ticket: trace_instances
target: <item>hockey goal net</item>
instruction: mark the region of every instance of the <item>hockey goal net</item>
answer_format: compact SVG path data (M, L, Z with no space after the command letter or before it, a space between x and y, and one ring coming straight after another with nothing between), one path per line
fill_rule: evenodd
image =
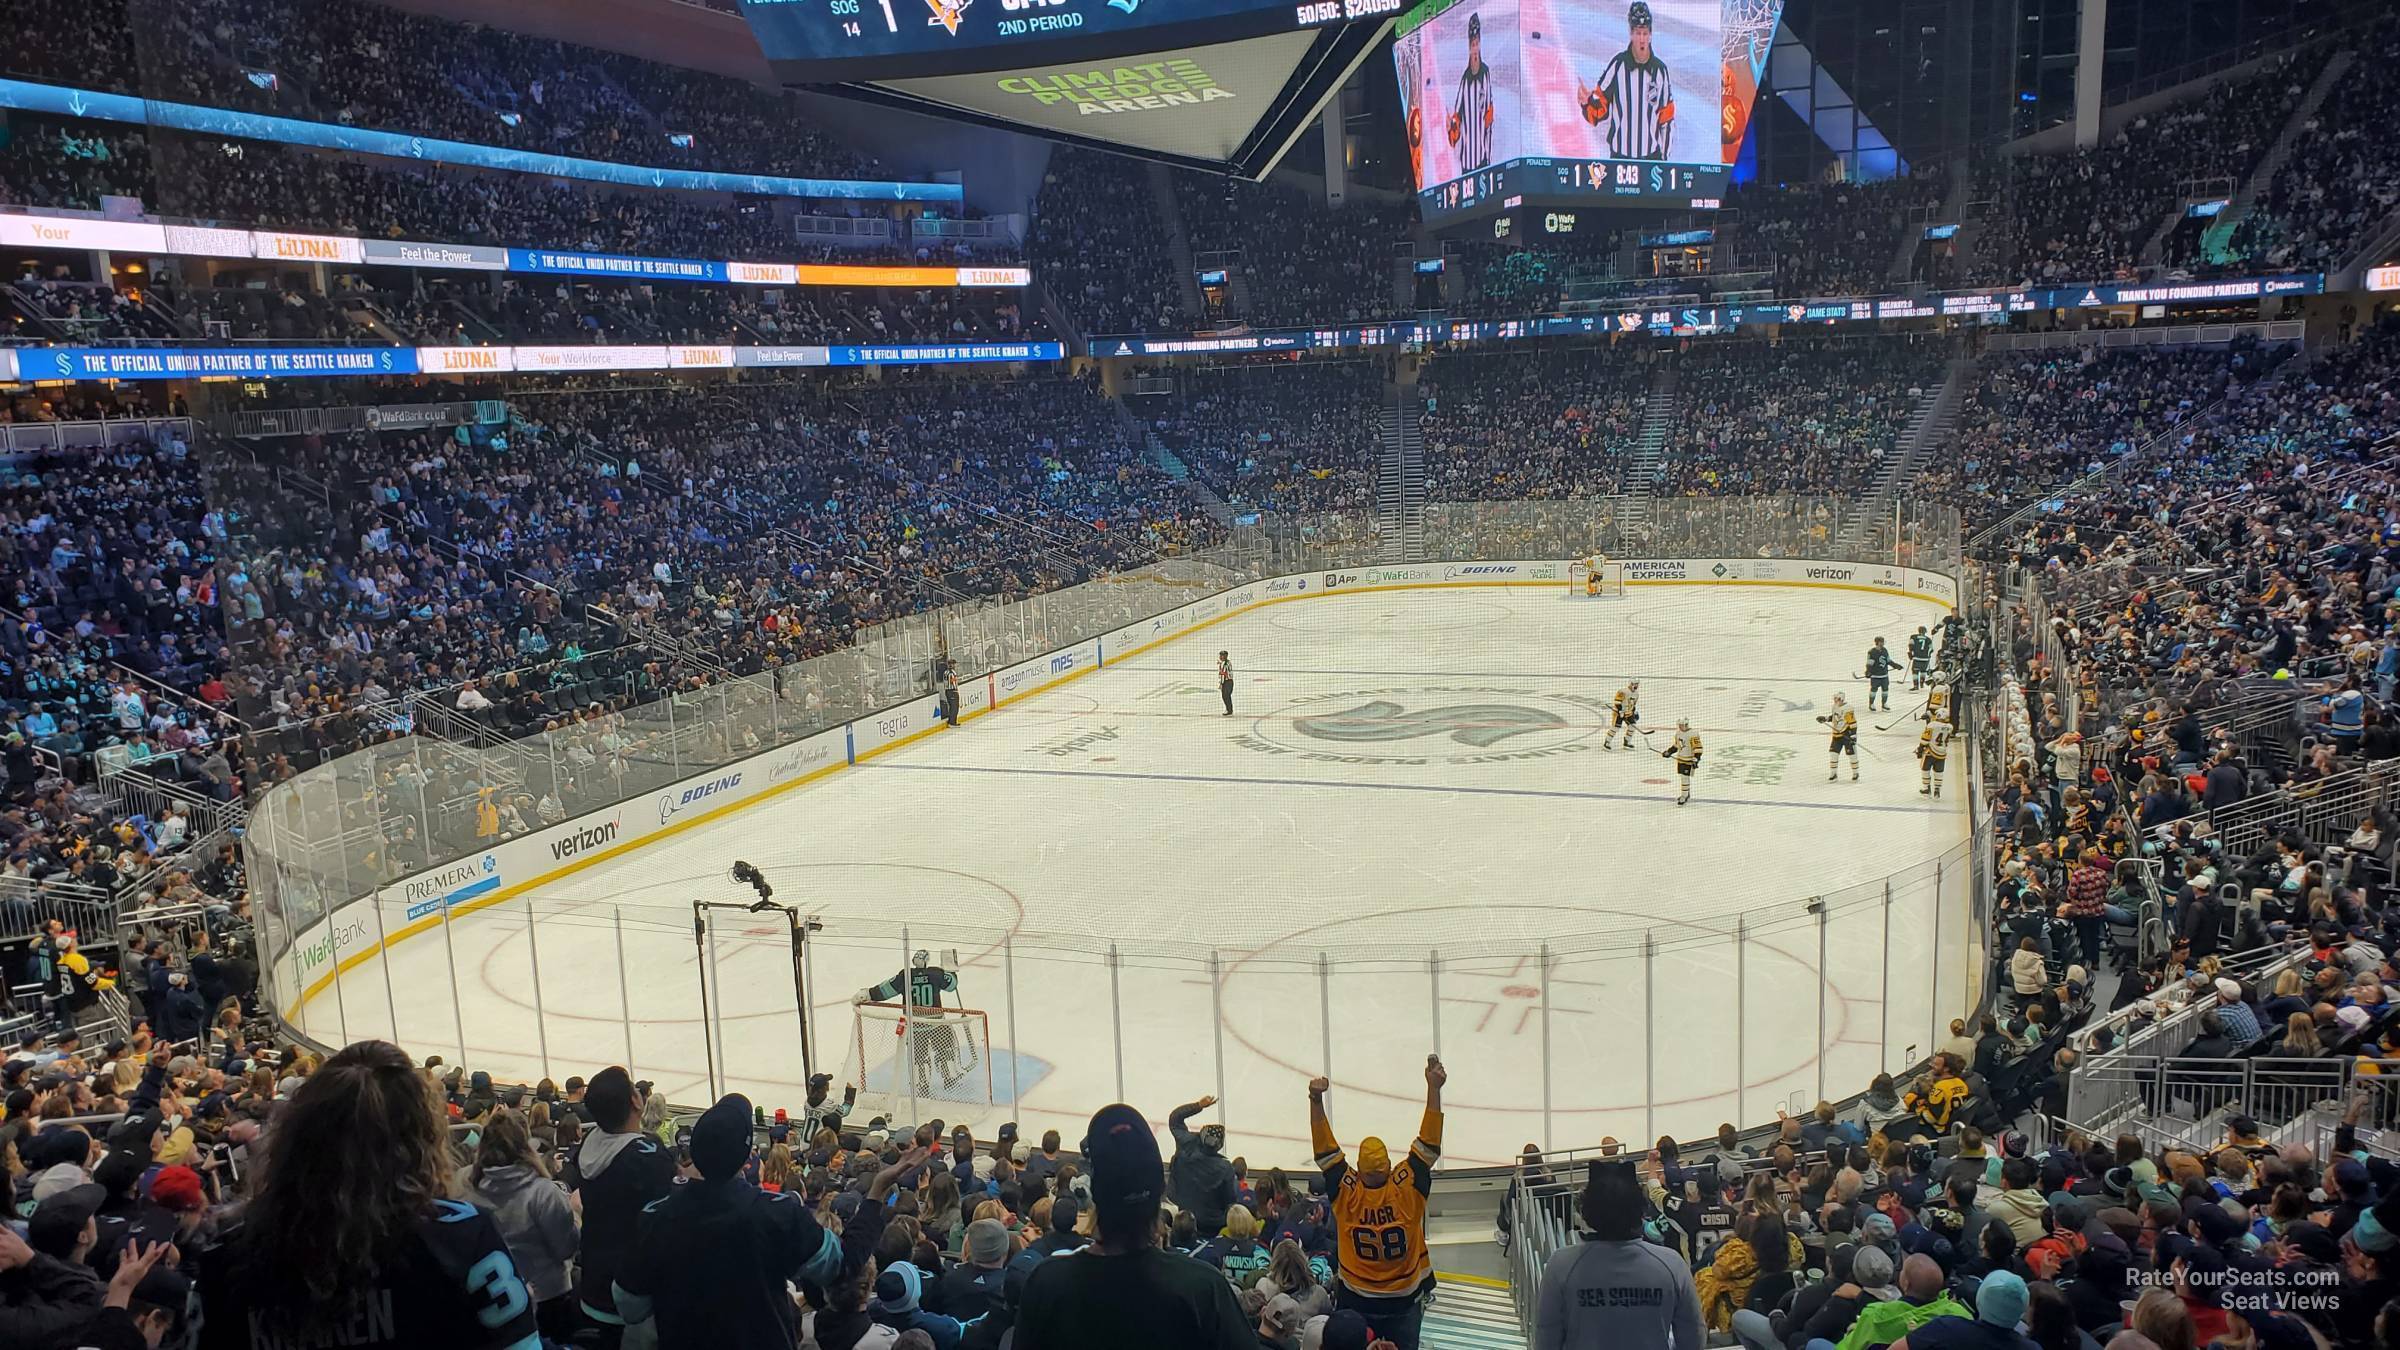
M917 1119L900 1123L913 1125L940 1115L956 1123L973 1120L994 1104L988 1016L981 1010L882 1003L856 1004L842 1082L859 1089L858 1110L899 1120L915 1101Z
M1570 595L1574 597L1596 596L1602 598L1622 597L1623 591L1623 563L1604 560L1595 567L1589 560L1577 559L1568 564L1568 583ZM1593 584L1596 574L1597 585Z

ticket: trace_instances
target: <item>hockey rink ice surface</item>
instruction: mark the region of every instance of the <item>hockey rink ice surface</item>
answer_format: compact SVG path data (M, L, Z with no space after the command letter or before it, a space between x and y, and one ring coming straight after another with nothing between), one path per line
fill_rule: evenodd
M1546 586L1325 595L1258 608L486 910L344 973L310 1013L427 1053L455 1051L506 1080L627 1063L679 1104L707 1098L692 900L748 901L725 871L742 858L823 922L809 961L817 1066L838 1075L855 1051L850 993L896 973L913 947L957 954L963 1002L989 1016L994 1109L921 1101L916 1116L1077 1137L1092 1111L1123 1096L1161 1122L1172 1106L1221 1089L1234 1152L1291 1164L1307 1154L1305 1081L1330 1067L1337 1130L1405 1139L1415 1126L1426 1052L1446 1058L1449 1157L1501 1162L1523 1145L1697 1135L1862 1090L1877 1070L1919 1059L1965 988L1965 746L1938 801L1919 795L1915 720L1876 732L1915 703L1902 670L1889 715L1864 711L1863 655L1878 634L1895 650L1943 611L1899 595L1757 586L1635 587L1621 600L1583 600ZM780 920L717 930L718 1046L725 1083L768 1109L802 1100L789 944ZM1671 762L1642 750L1602 750L1611 695L1636 678L1653 751L1688 717L1706 741L1694 802L1677 808ZM1838 689L1860 708L1862 781L1828 781L1823 712ZM1225 648L1237 673L1236 716L1222 716L1213 665Z

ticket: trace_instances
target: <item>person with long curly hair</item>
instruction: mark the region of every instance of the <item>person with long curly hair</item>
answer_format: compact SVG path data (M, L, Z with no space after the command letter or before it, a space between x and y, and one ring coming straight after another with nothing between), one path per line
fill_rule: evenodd
M511 1350L539 1345L534 1300L494 1220L471 1204L455 1199L445 1116L427 1081L396 1046L367 1040L342 1050L305 1078L277 1115L251 1197L201 1257L205 1350L232 1350L314 1344L374 1347L444 1346L467 1350Z

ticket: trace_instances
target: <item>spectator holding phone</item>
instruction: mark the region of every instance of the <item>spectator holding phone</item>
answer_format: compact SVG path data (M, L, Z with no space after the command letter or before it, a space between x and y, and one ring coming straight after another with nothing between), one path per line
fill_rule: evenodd
M535 1151L525 1117L513 1108L497 1108L483 1126L470 1176L471 1199L493 1216L516 1259L537 1309L537 1323L546 1337L563 1342L582 1324L575 1308L569 1266L577 1251L577 1221L570 1195L551 1179L542 1157Z

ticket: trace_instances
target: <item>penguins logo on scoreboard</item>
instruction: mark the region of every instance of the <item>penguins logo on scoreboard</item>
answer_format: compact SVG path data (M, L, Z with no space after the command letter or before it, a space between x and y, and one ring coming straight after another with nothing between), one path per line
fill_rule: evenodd
M926 26L942 26L952 37L957 34L964 11L974 0L925 0L933 13Z

